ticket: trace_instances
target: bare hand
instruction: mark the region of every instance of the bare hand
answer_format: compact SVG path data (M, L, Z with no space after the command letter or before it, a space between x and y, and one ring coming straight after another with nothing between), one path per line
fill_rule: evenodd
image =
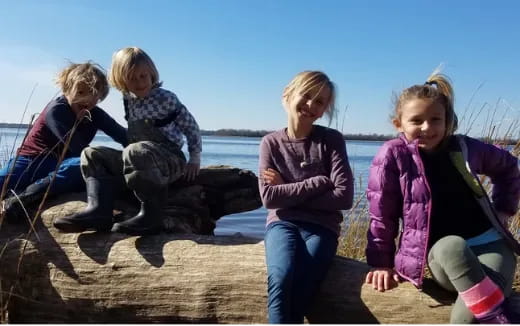
M194 180L198 175L200 170L200 166L199 164L187 163L185 169L183 179L190 182Z
M263 171L262 175L263 181L269 185L277 185L284 184L285 182L279 173L279 172L271 168L267 168L269 169Z
M365 284L372 284L373 288L378 291L383 292L387 290L397 287L400 281L399 277L393 268L374 268L369 271L366 277Z

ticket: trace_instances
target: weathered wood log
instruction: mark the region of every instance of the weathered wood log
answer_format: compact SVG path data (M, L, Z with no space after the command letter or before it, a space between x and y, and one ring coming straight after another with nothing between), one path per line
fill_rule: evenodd
M169 187L167 200L163 208L163 223L164 231L176 233L213 235L217 220L222 216L256 209L262 206L258 190L258 180L255 174L250 171L232 167L219 165L202 168L197 178L192 182L187 182L180 180ZM115 204L116 212L115 220L120 221L136 215L139 210L139 201L130 190L116 192L117 200ZM63 209L69 213L81 210L85 207L86 193L72 193L49 200L44 207L48 207L67 202ZM25 206L29 211L29 216L33 217L39 203L35 203L31 206Z
M160 322L263 323L267 321L265 264L263 241L239 237L216 237L192 234L182 235L168 233L147 237L130 237L125 235L96 233L69 234L59 233L51 224L56 217L72 213L86 204L80 201L68 201L83 195L71 195L49 202L36 226L36 234L27 235L24 226L3 225L0 231L0 309L7 308L10 322L86 322L107 323ZM421 293L407 282L392 291L380 294L362 283L369 267L362 262L336 257L308 318L310 323L448 323L453 296L429 283ZM176 227L172 230L193 233L204 230L189 221L190 207L206 207L199 216L208 216L213 223L219 216L255 207L256 196L248 191L255 180L246 172L225 172L218 170L201 173L197 186L179 187L185 191L170 197L169 203L175 211L170 217ZM186 224L175 222L174 215L185 211ZM517 293L513 298L514 304L520 311L520 297ZM124 200L119 206L128 215L127 204ZM248 200L240 202L244 191ZM223 205L217 202L224 200L231 200Z
M2 303L8 302L9 322L93 322L100 323L161 322L266 323L266 280L263 241L239 237L222 237L164 234L147 237L129 237L124 235L95 233L65 234L57 232L51 225L53 218L64 213L66 203L46 210L36 228L39 240L34 235L24 240L19 228L7 225L0 236L0 243L6 244L0 259L1 267ZM312 323L447 323L453 297L439 289L428 285L422 293L406 282L396 289L381 294L362 283L369 267L364 263L336 256L332 267L318 295L312 312L308 318ZM520 307L520 297L516 295L516 306Z

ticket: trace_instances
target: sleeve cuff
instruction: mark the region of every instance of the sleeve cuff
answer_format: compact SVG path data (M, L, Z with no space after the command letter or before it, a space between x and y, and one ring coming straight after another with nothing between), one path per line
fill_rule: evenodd
M199 152L191 152L193 153L189 153L189 159L188 163L191 164L195 164L200 166L201 157L201 153Z

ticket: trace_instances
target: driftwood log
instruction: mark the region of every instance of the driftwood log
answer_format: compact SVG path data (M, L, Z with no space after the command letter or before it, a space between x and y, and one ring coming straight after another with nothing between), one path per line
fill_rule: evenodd
M50 203L37 222L34 232L28 236L22 226L3 225L0 231L0 309L7 312L8 322L129 323L137 322L228 323L266 323L266 279L263 241L238 236L224 237L191 234L183 235L168 233L146 237L133 237L117 234L87 232L79 234L62 234L52 227L52 219L75 211L84 204L61 198ZM332 267L320 290L308 321L314 323L447 323L453 296L430 284L421 293L408 283L403 283L397 289L379 294L362 283L369 267L361 262L336 256ZM515 306L520 307L520 297L515 295Z

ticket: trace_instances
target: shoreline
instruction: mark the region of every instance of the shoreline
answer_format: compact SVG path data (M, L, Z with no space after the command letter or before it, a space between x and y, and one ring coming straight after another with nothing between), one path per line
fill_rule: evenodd
M200 131L202 136L214 136L237 137L243 137L260 138L273 131L261 130L235 129L201 130ZM343 134L344 140L357 141L386 141L395 138L397 135L388 135L372 133L373 134ZM8 123L0 123L0 128L13 129L28 128L30 124ZM506 145L513 145L520 143L520 139L497 139L494 141L500 140L500 143ZM485 142L492 143L485 137L475 137L478 139Z

